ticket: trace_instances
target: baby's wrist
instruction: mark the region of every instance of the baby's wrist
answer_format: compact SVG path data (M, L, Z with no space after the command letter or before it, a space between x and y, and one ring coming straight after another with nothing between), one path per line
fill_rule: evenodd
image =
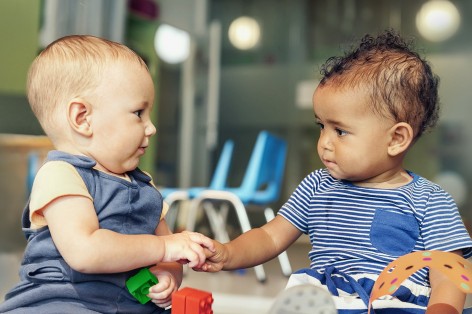
M227 242L227 244L222 244L221 255L221 259L222 269L225 270L232 270L234 269L231 264L231 260L232 261L235 259L230 257L234 256L233 255L230 247Z

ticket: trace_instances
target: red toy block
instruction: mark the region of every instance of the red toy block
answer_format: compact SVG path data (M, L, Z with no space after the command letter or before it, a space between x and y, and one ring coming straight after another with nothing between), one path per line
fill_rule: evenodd
M213 314L212 307L213 299L211 293L200 290L195 289L186 287L176 292L172 295L172 314Z
M203 291L195 290L189 295L187 295L186 302L186 314L213 314L212 307L213 299L211 294Z
M185 291L180 290L175 292L172 295L172 313L175 314L185 314L186 298L186 296Z

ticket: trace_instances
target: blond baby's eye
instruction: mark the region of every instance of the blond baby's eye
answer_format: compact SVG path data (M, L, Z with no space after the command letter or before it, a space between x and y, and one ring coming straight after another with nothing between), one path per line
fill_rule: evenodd
M133 113L140 118L142 114L143 110L138 110Z

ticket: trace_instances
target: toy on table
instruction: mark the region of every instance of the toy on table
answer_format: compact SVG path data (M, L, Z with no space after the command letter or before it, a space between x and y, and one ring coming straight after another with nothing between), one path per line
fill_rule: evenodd
M187 287L186 287L173 293L172 298L172 314L213 314L212 306L213 300L212 294L208 292Z
M148 296L150 287L158 283L158 280L154 274L147 268L143 268L135 275L129 278L126 282L126 286L129 292L142 304L147 303L150 299Z
M445 275L460 289L465 293L472 293L472 263L458 255L449 252L435 251L417 251L403 256L391 262L380 274L374 285L369 301L368 312L369 314L373 301L382 296L392 294L400 287L401 283L411 275L420 269L426 267L437 270Z

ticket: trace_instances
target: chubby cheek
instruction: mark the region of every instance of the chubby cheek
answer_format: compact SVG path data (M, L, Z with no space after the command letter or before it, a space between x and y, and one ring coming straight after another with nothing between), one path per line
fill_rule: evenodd
M320 159L321 159L322 155L322 150L318 141L316 148L317 148L317 152Z
M364 161L365 157L359 156L355 151L349 150L345 151L341 149L337 149L335 152L334 156L337 168L342 173L348 173L355 169L357 169L361 167L361 165Z
M339 166L344 168L351 169L361 168L364 163L366 162L366 158L367 156L360 154L354 150L349 150L345 152L341 151L340 151L336 153L336 161Z

